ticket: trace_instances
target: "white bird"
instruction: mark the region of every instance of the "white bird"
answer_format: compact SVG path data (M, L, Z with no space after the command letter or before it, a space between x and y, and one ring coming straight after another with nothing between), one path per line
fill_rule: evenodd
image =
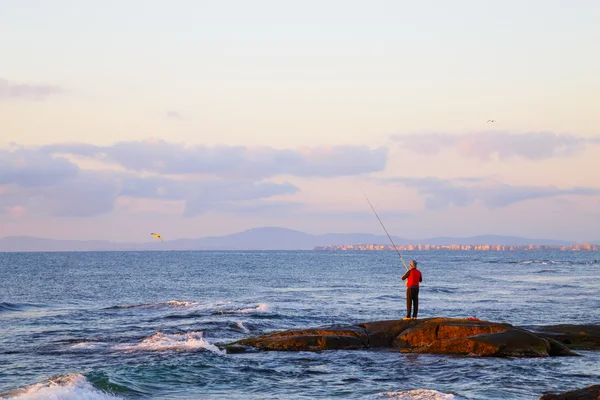
M491 119L487 121L488 123L491 122L497 122L495 120L491 120Z

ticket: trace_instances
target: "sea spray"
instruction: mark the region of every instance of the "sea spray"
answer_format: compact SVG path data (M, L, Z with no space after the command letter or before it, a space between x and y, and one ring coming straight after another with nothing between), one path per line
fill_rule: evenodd
M250 330L245 326L244 326L242 322L236 322L235 327L242 331L244 333L250 333Z
M412 390L392 392L385 392L377 394L377 398L381 398L397 400L448 400L455 399L454 395L450 394L446 394L435 390L421 389L415 389L417 390Z
M105 308L109 310L116 309L125 309L148 308L171 308L188 307L196 305L197 303L190 301L172 300L168 300L170 301L160 302L146 303L130 305L121 305L109 307Z
M186 351L204 349L220 355L226 355L225 351L220 349L203 338L203 332L199 331L197 332L190 332L182 334L168 334L159 332L147 338L143 339L141 343L133 344L123 344L112 347L116 351L132 352L139 351L165 351L169 350L182 351Z
M68 374L54 377L43 382L18 389L0 395L0 399L33 399L56 400L113 400L122 398L117 397L94 388L88 380L82 374Z
M267 303L262 303L254 307L246 308L238 310L234 312L241 313L257 313L266 312L270 309Z

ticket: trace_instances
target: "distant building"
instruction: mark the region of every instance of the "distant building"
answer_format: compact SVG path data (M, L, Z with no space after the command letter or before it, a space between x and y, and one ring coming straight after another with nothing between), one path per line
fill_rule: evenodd
M397 249L403 251L432 251L436 250L463 251L534 251L538 250L547 251L600 251L600 246L592 244L584 244L568 246L544 245L509 245L487 244L480 244L476 245L470 244L465 245L453 244L433 245L427 244L410 244L408 245L398 245ZM342 244L338 245L318 246L314 250L325 251L339 250L346 251L387 251L394 250L394 246L387 244Z

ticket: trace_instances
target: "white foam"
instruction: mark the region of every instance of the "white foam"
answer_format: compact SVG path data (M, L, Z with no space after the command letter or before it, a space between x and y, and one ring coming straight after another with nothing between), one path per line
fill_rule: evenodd
M81 342L75 344L71 346L71 349L84 350L91 350L106 346L108 344L104 342Z
M87 379L82 374L72 374L55 377L43 382L10 392L7 397L0 396L3 399L33 399L56 400L112 400L120 398L101 391L93 387Z
M242 332L247 333L251 332L250 331L247 327L244 326L242 322L236 322L236 327L242 330Z
M168 350L185 351L203 349L222 355L226 354L225 350L220 350L219 348L205 340L201 331L196 332L190 332L183 334L167 334L159 332L145 339L140 343L136 344L126 344L114 346L113 349L119 351L133 352L134 351L164 351Z
M444 400L455 399L454 395L450 394L446 394L435 390L421 389L415 389L417 390L412 390L392 392L385 392L376 394L379 397L384 397L389 399L402 400Z
M198 303L190 301L172 300L168 300L170 301L162 302L144 303L142 304L130 305L110 307L109 309L136 309L140 308L144 309L153 308L160 308L167 307L171 308L188 307L197 305Z
M166 304L171 307L187 307L195 305L196 303L190 301L186 301L170 300L171 301L167 301Z
M265 312L269 310L268 304L264 303L262 303L257 306L238 310L234 312L241 313L256 313Z

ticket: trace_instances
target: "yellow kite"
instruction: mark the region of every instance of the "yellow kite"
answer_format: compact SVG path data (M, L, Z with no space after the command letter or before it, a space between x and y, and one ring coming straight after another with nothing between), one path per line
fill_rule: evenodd
M151 234L154 238L161 239L159 240L163 241L162 237L159 234L155 233L151 233Z

